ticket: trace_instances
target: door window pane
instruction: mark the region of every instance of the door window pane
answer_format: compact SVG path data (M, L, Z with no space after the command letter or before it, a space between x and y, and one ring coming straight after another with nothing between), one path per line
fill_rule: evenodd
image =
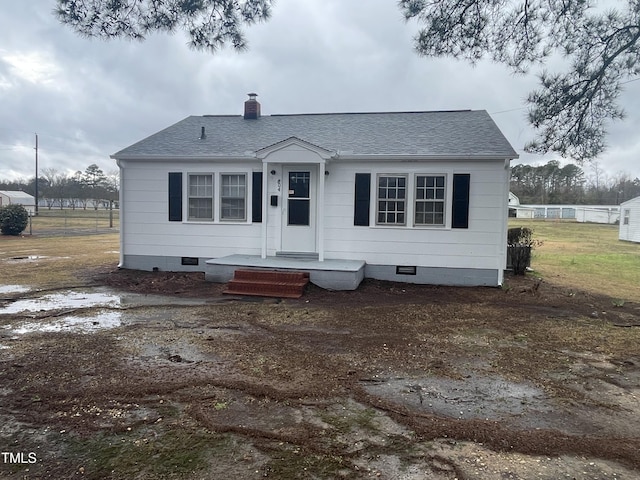
M309 198L310 192L310 172L289 172L289 198Z
M306 226L310 225L310 171L293 171L289 173L289 184L287 221L288 225L297 225Z
M299 225L308 226L310 223L310 200L306 199L288 199L288 225Z

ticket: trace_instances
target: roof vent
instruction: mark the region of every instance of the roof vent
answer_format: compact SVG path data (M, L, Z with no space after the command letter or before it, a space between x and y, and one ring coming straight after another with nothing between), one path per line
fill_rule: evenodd
M205 126L202 126L201 129L201 133L199 139L202 140L206 139L206 137Z
M248 120L251 119L258 119L260 116L260 103L256 100L257 94L255 93L248 93L249 98L244 104L244 119Z

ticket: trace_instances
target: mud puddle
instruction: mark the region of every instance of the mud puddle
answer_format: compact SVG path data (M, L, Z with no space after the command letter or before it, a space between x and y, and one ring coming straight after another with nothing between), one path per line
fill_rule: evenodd
M22 255L18 256L15 256L5 260L8 263L24 263L35 262L39 260L54 259L68 259L71 257L55 257L36 255Z
M197 306L207 304L206 300L198 299L178 299L160 295L122 294L103 289L81 290L71 290L41 295L33 298L21 298L14 301L5 299L4 306L0 307L0 320L3 315L11 316L6 324L0 326L0 337L17 341L22 335L34 333L92 333L97 331L142 323L154 325L167 323L173 325L167 306ZM20 293L24 286L7 286L7 293ZM0 345L2 349L11 348L6 345Z
M121 312L108 311L87 317L69 316L45 323L37 322L31 322L22 324L16 328L9 327L10 331L15 335L21 335L38 332L44 333L49 332L76 332L89 333L93 331L104 329L115 328L121 326Z
M414 408L438 415L461 419L505 420L510 418L516 420L519 425L540 427L549 426L540 418L551 411L549 400L541 389L528 384L511 382L498 376L485 377L477 375L461 380L447 378L431 377L415 379L409 378L389 378L365 382L365 388L368 392Z
M514 382L497 375L485 376L475 374L461 380L441 377L407 378L373 378L362 382L367 392L408 407L417 411L460 420L482 420L503 422L516 428L533 429L552 429L579 435L594 435L617 434L630 437L637 437L636 417L638 412L638 388L620 388L600 380L596 386L599 403L592 399L581 402L549 396L541 389L531 384Z
M206 300L198 299L180 299L159 295L145 295L129 293L117 293L104 289L96 289L92 290L70 290L38 296L33 298L24 298L9 302L0 308L0 315L36 312L45 312L59 310L97 308L126 308L138 306L200 305L207 304Z
M23 293L27 292L31 289L29 287L18 285L0 285L0 295L4 294L8 294Z

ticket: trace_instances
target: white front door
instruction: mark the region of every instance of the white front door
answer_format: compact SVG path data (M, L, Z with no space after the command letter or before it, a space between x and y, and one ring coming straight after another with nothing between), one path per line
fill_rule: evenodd
M284 192L282 206L282 232L281 251L286 252L317 252L316 245L316 203L317 181L317 166L286 166L283 170Z

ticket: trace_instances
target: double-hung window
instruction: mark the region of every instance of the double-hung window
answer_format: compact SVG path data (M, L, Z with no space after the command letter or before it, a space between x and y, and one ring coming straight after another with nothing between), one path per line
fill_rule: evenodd
M246 220L246 174L221 174L221 220L230 220L237 221Z
M630 209L624 209L623 212L623 225L629 225L630 213Z
M442 226L445 222L444 211L445 213L445 187L446 183L444 175L417 175L415 187L415 225L435 225Z
M188 174L188 216L189 220L213 220L213 174Z
M377 223L383 225L406 225L406 201L407 177L403 175L378 175L377 202Z

